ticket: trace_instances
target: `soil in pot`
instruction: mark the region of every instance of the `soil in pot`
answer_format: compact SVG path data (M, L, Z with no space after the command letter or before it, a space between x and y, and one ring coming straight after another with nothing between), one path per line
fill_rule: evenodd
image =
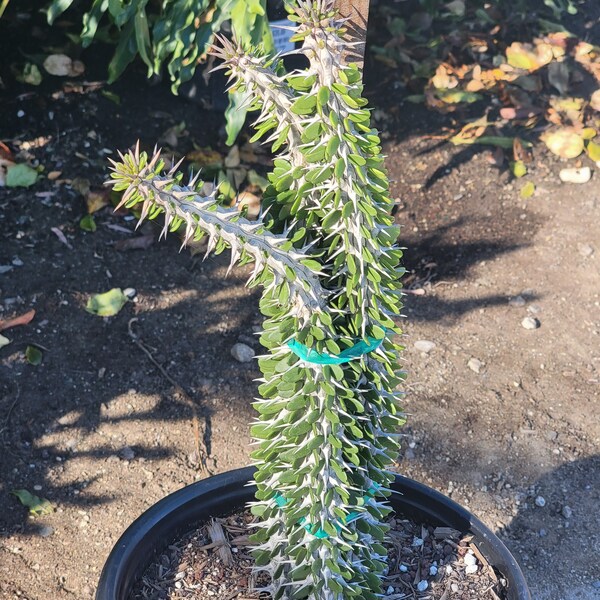
M252 573L253 560L249 553L249 536L254 518L249 511L235 513L225 518L215 519L175 541L150 565L132 591L129 600L178 600L182 599L243 600L271 600L270 594L254 592L268 581ZM436 527L396 516L390 519L391 528L386 545L388 550L389 571L385 577L383 590L388 600L502 600L505 596L504 591L505 583L496 573L473 543L473 535L464 535L450 527Z

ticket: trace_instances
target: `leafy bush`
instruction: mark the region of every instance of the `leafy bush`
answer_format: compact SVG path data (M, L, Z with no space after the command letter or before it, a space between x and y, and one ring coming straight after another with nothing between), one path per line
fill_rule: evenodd
M198 65L205 61L207 48L212 42L214 35L222 28L225 21L231 20L231 27L236 36L244 45L261 46L265 53L273 51L273 41L268 24L265 0L165 0L161 2L150 0L53 0L47 11L47 21L51 24L68 9L88 4L89 8L83 17L83 26L80 36L83 47L87 47L97 38L109 39L116 29L117 47L108 67L108 80L113 83L138 54L148 68L148 76L161 74L165 64L172 84L173 93L177 93L180 85L192 78ZM232 143L244 122L243 95L232 93L227 113L229 142Z

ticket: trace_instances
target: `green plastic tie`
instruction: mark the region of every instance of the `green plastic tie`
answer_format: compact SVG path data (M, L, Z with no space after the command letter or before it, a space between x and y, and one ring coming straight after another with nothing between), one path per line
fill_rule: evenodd
M300 358L306 362L317 364L343 364L351 361L377 349L382 343L384 339L377 339L369 337L368 342L361 340L348 349L344 350L338 355L334 355L327 353L320 353L313 349L306 346L294 339L288 342L288 347Z
M299 524L304 526L306 531L310 533L315 537L319 539L325 539L331 536L321 528L319 528L316 532L312 532L314 525L308 524L304 525L307 519L303 517L299 520ZM288 502L283 495L277 493L273 498L276 504L282 509ZM352 512L343 520L344 524L349 524L361 517L361 513L360 512ZM365 494L365 498L371 499L376 495L380 488L380 486L373 485ZM341 531L341 527L337 522L334 526L338 532Z

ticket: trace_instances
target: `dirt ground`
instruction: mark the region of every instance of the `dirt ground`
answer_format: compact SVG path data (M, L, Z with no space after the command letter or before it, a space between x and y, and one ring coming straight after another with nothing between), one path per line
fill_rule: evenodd
M179 140L178 152L190 151L193 142L225 152L221 116L169 95L167 84L149 85L138 68L112 88L122 101L118 106L93 86L65 87L65 79L47 77L38 89L14 83L7 66L20 53L15 33L5 36L0 105L0 140L61 175L55 182L42 177L32 188L0 188L0 265L13 267L0 274L0 320L36 310L32 323L2 332L12 341L0 351L0 599L56 600L92 598L104 558L130 521L161 497L200 478L247 464L250 446L248 430L259 371L255 362L240 364L229 353L238 340L257 347L253 334L261 323L256 292L243 287L248 273L242 269L225 279L228 257L192 258L173 238L140 250L120 251L115 243L136 236L130 216L113 214L109 207L96 214L97 231L89 234L78 227L86 205L72 181L79 176L99 187L107 173L107 151L129 148L139 137L149 150L168 128L185 121L189 134ZM407 281L404 364L409 374L405 406L408 416L399 471L429 484L468 507L503 537L522 565L536 600L590 600L600 598L600 418L600 188L597 169L587 185L562 184L557 177L563 162L536 147L530 173L537 186L534 196L524 201L509 173L492 166L482 148L459 149L437 139L448 119L413 105L396 103L394 84L377 77L381 67L368 58L368 92L385 139L385 149L406 250ZM102 319L83 310L89 296L116 287L136 289L137 295L116 317ZM10 491L24 488L54 503L56 512L33 519ZM103 77L94 49L81 56L89 71L78 81L97 81ZM27 364L23 351L33 343L43 350L42 365ZM537 318L538 329L524 329L525 317ZM188 395L164 377L156 362ZM198 445L209 453L206 462L198 454Z

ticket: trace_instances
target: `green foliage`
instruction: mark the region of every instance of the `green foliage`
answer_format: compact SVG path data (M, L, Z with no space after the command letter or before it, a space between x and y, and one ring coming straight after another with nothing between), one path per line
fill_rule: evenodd
M192 78L198 65L205 62L208 48L226 20L230 20L234 34L247 46L262 46L265 52L273 51L273 42L266 14L266 0L167 0L157 3L146 0L53 0L47 11L47 20L51 24L68 9L80 4L89 4L89 9L84 15L80 38L83 46L88 47L99 34L102 27L106 27L110 32L116 31L117 46L108 67L108 78L110 83L119 78L125 69L138 55L146 65L149 77L160 73L165 65L171 81L173 93L177 93L180 85ZM245 121L246 111L242 104L244 98L238 94L231 94L227 117L228 142L233 143Z
M223 60L235 90L249 95L259 114L255 124L257 136L279 149L263 200L268 210L256 223L247 221L233 210L220 207L217 196L201 197L195 180L183 185L175 167L164 176L158 155L150 159L138 150L121 157L112 174L114 189L124 191L123 204L141 206L142 219L165 213L165 232L185 225L185 242L208 233L208 251L231 247L233 262L256 261L252 282L264 285L260 306L265 318L261 340L269 353L258 361L263 375L255 407L259 416L251 431L258 444L252 456L257 466L257 495L252 510L261 520L254 538L256 563L272 577L268 590L275 599L375 600L381 595L380 580L386 558L381 542L387 529L383 521L389 510L384 503L393 474L388 471L397 451L396 433L403 420L398 404L404 375L397 365L396 318L401 308L401 252L395 245L398 233L390 213L392 205L377 131L372 128L357 66L343 64L344 33L329 0L299 1L293 19L311 66L306 71L283 75L278 62L256 49L248 55L239 45L221 37L215 55Z
M92 0L89 10L84 14L81 41L84 47L88 47L97 35L101 24L118 29L118 45L109 67L109 82L116 80L131 61L138 55L148 67L148 76L160 73L163 65L167 65L174 93L176 93L181 83L192 77L198 64L205 60L207 48L225 20L231 19L233 28L237 36L248 44L256 44L264 40L268 51L272 48L272 43L265 10L266 0L219 0L215 3L208 0L166 0L161 3L151 3L147 0ZM53 0L47 11L48 22L52 24L63 12L77 4L77 0Z

